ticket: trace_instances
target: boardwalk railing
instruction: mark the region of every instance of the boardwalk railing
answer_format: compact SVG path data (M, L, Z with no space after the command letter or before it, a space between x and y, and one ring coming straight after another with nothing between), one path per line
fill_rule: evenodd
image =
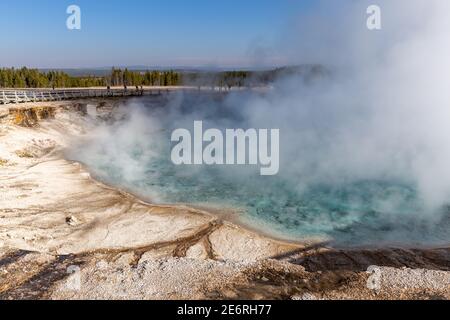
M67 90L63 90L59 89L55 90L42 89L18 90L0 90L0 104L33 102L54 101L88 98L118 97L141 96L145 94L156 94L161 93L161 90L145 90L127 89L129 90L121 89L89 89Z

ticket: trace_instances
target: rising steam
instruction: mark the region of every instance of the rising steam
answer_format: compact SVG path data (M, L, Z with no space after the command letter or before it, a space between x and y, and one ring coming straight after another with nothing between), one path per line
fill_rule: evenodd
M292 76L277 80L272 91L265 94L249 93L230 94L225 100L218 102L206 97L189 98L175 95L164 109L139 108L134 105L128 106L129 119L111 127L99 128L88 145L76 150L76 158L120 176L120 181L137 187L141 192L149 186L141 178L154 179L151 190L160 189L165 185L156 183L164 174L180 178L175 184L197 175L204 176L185 190L193 194L204 184L211 186L213 182L204 180L211 173L208 168L184 168L183 172L162 170L154 161L170 163L167 149L170 145L170 130L174 128L191 128L194 120L202 120L217 128L280 128L280 173L276 181L255 182L278 188L282 184L300 198L311 197L311 187L326 186L334 190L350 190L345 199L347 206L359 215L376 212L380 214L373 222L381 225L388 220L389 236L384 233L377 238L394 239L392 234L409 239L408 232L434 232L443 219L448 219L448 212L445 208L450 202L450 2L442 0L379 0L370 2L361 1L323 1L307 14L298 16L279 41L280 54L286 55L291 64L320 64L330 72L307 82L303 76ZM254 171L237 169L216 169L214 183L244 188ZM317 229L338 238L337 229L348 231L355 227L354 218L348 224L321 215L319 206L317 219L306 218L310 226L333 224L330 228ZM375 2L382 8L382 31L369 31L366 27L366 7ZM288 210L292 221L302 222L297 204L293 205L282 193L261 191L267 200L271 195L276 202L283 198L285 210L275 211L281 216ZM352 195L358 191L358 186L368 181L380 182L377 188L367 188L368 194L353 200ZM447 243L450 239L445 229L439 239ZM364 199L372 203L366 212L362 212L365 207ZM340 213L339 209L333 209L331 216ZM415 229L412 222L420 224L421 228ZM414 197L403 190L413 190ZM408 186L396 192L398 186ZM365 226L364 231L369 232L370 226ZM228 192L220 192L225 198Z

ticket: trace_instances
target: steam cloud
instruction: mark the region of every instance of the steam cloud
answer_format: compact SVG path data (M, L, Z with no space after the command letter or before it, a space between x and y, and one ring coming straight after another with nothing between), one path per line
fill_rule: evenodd
M130 114L128 120L107 128L100 128L94 135L93 143L77 150L77 158L88 163L99 162L112 166L117 173L132 183L146 173L148 160L155 156L154 151L163 144L157 132L172 128L191 128L193 120L209 121L210 127L227 128L279 128L281 137L280 178L289 181L299 194L312 185L325 184L338 186L359 181L392 181L414 187L423 206L420 211L409 213L429 225L437 224L447 213L441 209L450 202L450 2L443 0L418 0L336 1L321 1L316 9L298 17L281 37L278 46L281 54L287 55L291 64L321 64L330 71L328 75L309 82L299 75L277 80L274 90L266 94L232 94L219 104L208 98L197 98L193 109L183 110L182 96L173 96L168 108L152 110L129 106L128 110L138 110ZM366 8L371 4L378 4L382 10L382 31L371 31L366 28ZM379 206L388 214L395 212L398 200L394 196L380 201ZM254 173L240 171L232 177L237 183L244 180ZM387 216L386 219L400 222L400 218Z
M290 79L281 84L283 88L274 105L283 110L270 115L291 128L292 140L301 142L295 148L289 149L287 159L299 159L297 172L308 172L304 170L314 164L316 168L312 177L309 171L306 179L371 179L390 177L413 182L417 187L430 212L450 199L450 129L448 125L450 110L450 3L438 0L427 1L423 0L397 1L376 1L382 10L382 31L370 31L365 28L365 7L374 2L354 1L323 1L317 16L301 17L294 31L299 41L289 48L294 52L296 61L313 62L329 66L335 70L331 79L326 83L321 82L307 88L301 86L294 80ZM260 109L255 114L266 115L272 112Z

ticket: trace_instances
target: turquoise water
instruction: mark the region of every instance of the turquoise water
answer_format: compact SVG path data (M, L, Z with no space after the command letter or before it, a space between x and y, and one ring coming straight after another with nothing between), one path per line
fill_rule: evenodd
M343 185L316 185L301 191L296 191L296 184L277 178L270 178L255 176L251 178L239 179L232 173L224 174L225 169L218 170L209 168L191 170L169 165L162 160L148 162L146 174L142 178L131 182L118 175L119 169L112 167L98 167L96 172L103 172L102 177L111 182L124 186L141 195L155 196L161 203L189 203L215 206L219 204L231 208L240 208L243 212L242 221L275 236L291 240L304 240L311 237L328 239L340 245L364 245L391 244L434 245L448 243L448 231L450 227L448 220L442 219L436 222L421 218L421 203L417 199L415 190L410 187L384 181L361 181ZM390 210L386 211L387 202Z
M322 181L302 183L302 175L296 175L295 170L281 171L278 176L261 177L257 167L244 166L230 167L205 166L195 167L173 165L170 159L170 136L171 130L198 118L199 114L190 110L191 101L183 110L183 101L176 111L178 118L172 118L169 101L146 101L145 117L139 116L138 124L125 121L122 127L105 128L107 133L93 137L70 153L73 159L86 163L98 177L106 181L128 189L142 196L161 203L186 203L238 208L243 222L278 237L293 240L304 240L312 237L326 239L338 245L350 246L396 244L403 245L436 245L449 244L450 217L445 206L435 213L427 212L414 185L386 177L381 178L340 180L332 183ZM226 121L239 118L240 114L221 113L216 110L222 106L222 101L217 101L213 108L208 104L208 111L201 114L208 120L213 120L218 117ZM159 130L153 130L154 126L158 126Z

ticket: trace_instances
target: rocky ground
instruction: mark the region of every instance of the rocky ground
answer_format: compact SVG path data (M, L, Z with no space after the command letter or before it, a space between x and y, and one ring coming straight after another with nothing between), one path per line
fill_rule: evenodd
M91 101L88 106L83 102L57 102L15 106L0 106L0 299L450 299L450 248L413 250L402 248L343 250L329 248L326 243L294 244L273 240L223 220L220 215L214 215L204 210L182 206L159 206L146 203L129 194L95 181L82 165L64 160L64 151L73 139L80 139L97 123L99 116L106 120L114 109L113 102ZM90 111L94 107L95 117Z

